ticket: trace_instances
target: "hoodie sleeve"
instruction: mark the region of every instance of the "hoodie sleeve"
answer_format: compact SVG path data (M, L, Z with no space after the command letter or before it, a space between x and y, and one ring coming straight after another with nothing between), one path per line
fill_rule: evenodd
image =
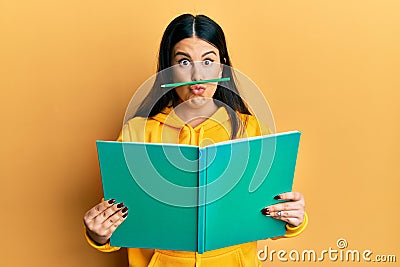
M87 233L86 227L84 227L84 233L86 240L90 246L102 252L112 252L116 251L120 249L120 247L115 247L111 246L109 242L105 243L107 244L101 245L98 244L90 238Z
M291 226L288 224L286 224L286 234L283 236L286 237L294 237L302 233L306 227L308 223L308 217L307 213L304 213L304 218L302 223L298 226L297 227Z
M241 115L241 118L244 123L246 130L247 137L251 137L263 135L267 135L272 133L269 127L268 126L261 123L257 120L255 116L247 115Z

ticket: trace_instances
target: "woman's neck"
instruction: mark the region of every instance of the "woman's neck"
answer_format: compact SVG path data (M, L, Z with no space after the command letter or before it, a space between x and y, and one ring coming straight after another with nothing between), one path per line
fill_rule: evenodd
M177 106L174 109L175 114L185 122L193 127L195 127L202 123L209 118L218 110L218 106L216 105L212 99L200 107L193 108L188 105L190 104L182 103Z

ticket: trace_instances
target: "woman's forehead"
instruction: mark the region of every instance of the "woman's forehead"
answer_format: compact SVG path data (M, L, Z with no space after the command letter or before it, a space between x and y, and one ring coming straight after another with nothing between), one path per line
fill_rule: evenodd
M172 52L173 52L174 57L177 52L184 52L193 55L202 55L206 52L213 51L218 57L219 53L219 52L217 48L208 42L202 39L195 37L190 37L192 38L187 38L183 39L177 43L175 45Z

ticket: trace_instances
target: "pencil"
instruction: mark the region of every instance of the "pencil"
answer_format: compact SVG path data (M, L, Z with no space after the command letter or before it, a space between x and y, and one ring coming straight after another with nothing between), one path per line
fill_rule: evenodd
M177 87L185 85L201 84L214 82L218 82L229 81L230 79L230 77L228 77L224 78L213 79L205 80L194 81L184 82L168 84L164 84L160 86L164 88L171 87Z

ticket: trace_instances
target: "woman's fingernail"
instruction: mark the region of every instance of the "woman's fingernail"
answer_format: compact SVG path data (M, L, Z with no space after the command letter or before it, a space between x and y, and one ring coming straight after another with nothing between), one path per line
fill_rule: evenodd
M122 208L124 205L124 203L122 202L118 204L117 207L118 208Z
M279 195L277 195L273 198L276 200L280 200L281 198L281 196Z
M110 204L111 204L115 203L115 199L111 199L107 202Z
M124 213L128 211L128 207L124 207L122 210L122 213Z
M263 209L262 208L261 212L263 215L268 216L270 215L270 212L268 207L267 207Z
M129 213L126 213L121 216L124 218L126 218L128 214Z

